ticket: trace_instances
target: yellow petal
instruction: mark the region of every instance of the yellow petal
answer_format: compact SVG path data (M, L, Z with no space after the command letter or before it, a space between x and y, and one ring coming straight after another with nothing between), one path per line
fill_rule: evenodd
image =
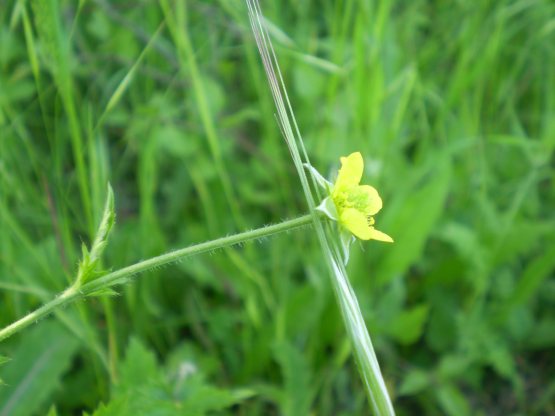
M348 230L354 235L358 238L364 240L368 240L372 238L372 230L368 223L367 217L361 212L353 208L347 208L340 213L340 224Z
M376 240L384 242L388 242L392 243L394 242L392 238L388 235L382 232L371 227L371 237L369 238Z
M382 206L382 200L378 193L376 189L371 186L367 185L362 185L357 188L364 193L366 197L366 205L364 208L364 213L368 215L374 215L381 210Z
M362 177L363 169L363 160L362 156L360 152L355 152L346 157L341 157L342 166L339 171L338 176L334 188L339 189L346 187L355 186L359 184Z

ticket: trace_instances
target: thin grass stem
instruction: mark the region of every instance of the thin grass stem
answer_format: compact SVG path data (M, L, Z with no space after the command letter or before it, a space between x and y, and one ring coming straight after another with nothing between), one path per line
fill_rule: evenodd
M374 415L395 415L379 365L378 361L355 294L350 284L342 258L339 242L338 233L317 215L313 215L313 226L321 246L324 259L329 271L332 284L359 370ZM251 26L264 67L277 111L276 117L294 162L310 212L315 213L316 200L322 199L314 179L310 181L303 166L310 163L290 101L269 34L265 25L263 15L258 0L246 0Z

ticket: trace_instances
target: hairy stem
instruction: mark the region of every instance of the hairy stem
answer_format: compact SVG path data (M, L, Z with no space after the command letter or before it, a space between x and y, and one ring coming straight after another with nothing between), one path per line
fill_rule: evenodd
M105 275L83 285L75 284L67 289L49 302L15 322L0 330L0 342L20 331L31 324L45 317L59 307L66 305L74 301L97 293L128 281L133 275L192 256L266 237L301 227L313 223L313 217L310 213L284 222L237 234L220 238L177 250L136 263Z

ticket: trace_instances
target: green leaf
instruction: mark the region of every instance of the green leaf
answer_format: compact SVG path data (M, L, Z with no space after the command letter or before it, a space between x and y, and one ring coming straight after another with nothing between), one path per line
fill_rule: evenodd
M544 280L551 276L555 268L555 244L550 244L546 247L546 251L528 264L517 284L513 293L514 293L509 302L509 307L513 307L524 304L534 295Z
M4 366L2 374L7 385L0 390L0 416L8 416L29 415L41 408L52 396L59 387L62 376L69 368L73 357L77 350L78 344L77 340L73 337L57 321L47 321L27 332L22 335L19 345L12 356L12 360Z
M49 64L49 68L60 91L63 97L67 97L71 94L70 79L70 55L69 36L67 36L61 22L60 14L60 6L58 0L36 0L31 3L33 8L37 33L40 39Z
M525 344L527 348L534 349L544 349L553 348L555 345L555 318L548 317L536 323L532 331Z
M443 208L448 194L451 174L450 162L446 155L438 154L434 157L437 161L428 172L430 179L425 185L415 184L418 189L410 189L403 201L396 201L395 206L391 205L386 213L386 223L390 222L392 227L384 229L394 238L395 242L384 253L383 260L378 265L377 275L379 283L383 285L395 277L404 274L409 267L421 257L425 245L443 212Z
M310 414L310 410L313 396L313 392L309 368L303 355L290 344L285 341L274 346L274 354L281 367L284 379L284 394L281 400L281 406L282 414L289 416L300 416Z
M465 355L455 354L449 355L444 355L439 364L436 370L436 374L439 380L443 382L447 381L452 378L457 378L464 374L468 369L471 363L471 361L469 357Z
M138 339L132 338L127 349L125 359L119 369L120 379L114 390L114 395L117 396L150 383L155 382L161 379L160 372L156 361L156 357L154 353L146 348Z
M415 369L408 372L401 385L398 394L401 395L413 395L420 392L428 387L432 383L432 378L428 372L419 369Z
M131 415L132 413L129 407L129 400L125 397L123 398L111 400L108 404L101 403L97 409L93 412L92 416L106 416L117 415L122 416Z
M47 415L48 416L58 416L58 414L57 410L55 406L52 406L49 411Z
M490 351L487 356L487 360L492 366L499 375L511 380L517 377L517 372L515 362L513 357L508 349L506 345L498 343L495 348Z
M158 30L150 39L148 43L141 53L138 58L128 71L119 84L111 96L106 106L105 113L109 113L119 102L125 94L129 86L132 82L134 78L139 67L141 66L142 62L150 49L155 42L163 26L162 24ZM105 115L103 113L102 117Z
M414 307L408 310L403 311L396 316L386 329L387 333L394 337L398 342L405 345L409 345L414 343L421 337L428 315L429 309L428 305L423 304Z
M246 389L230 390L221 389L210 385L205 381L203 376L194 365L188 362L181 362L175 377L168 377L157 364L155 354L146 347L137 339L133 338L130 342L125 358L118 369L120 376L118 384L114 386L112 393L112 400L108 403L100 405L92 415L97 416L117 415L122 416L133 416L139 414L146 414L156 416L182 415L201 416L211 411L221 411L240 402L253 395L252 391Z
M450 416L462 416L471 415L470 406L464 396L457 387L451 384L446 384L437 389L436 392L437 399L441 407L445 413Z
M243 401L248 398L253 396L254 393L248 389L243 389L227 390L208 385L202 385L197 388L190 391L190 396L179 406L184 410L182 414L204 415L214 411L221 411L227 408Z

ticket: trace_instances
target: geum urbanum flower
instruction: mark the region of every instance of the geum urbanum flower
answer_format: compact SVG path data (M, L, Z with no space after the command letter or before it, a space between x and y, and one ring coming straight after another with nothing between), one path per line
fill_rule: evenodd
M346 157L340 158L342 164L336 180L333 184L325 179L312 166L307 166L320 185L326 190L327 196L317 208L324 213L331 219L337 222L340 228L345 258L345 263L348 259L349 247L355 237L364 240L372 239L385 242L393 242L392 237L374 228L375 221L373 216L382 209L382 200L375 188L368 185L360 185L364 167L362 156L360 152L355 152Z

